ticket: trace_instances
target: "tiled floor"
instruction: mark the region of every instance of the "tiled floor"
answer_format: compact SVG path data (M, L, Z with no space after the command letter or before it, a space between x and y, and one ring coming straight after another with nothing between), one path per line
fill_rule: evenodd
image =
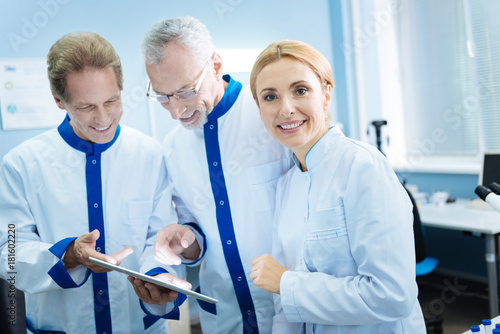
M488 317L489 313L488 295L486 283L480 283L457 278L457 277L437 275L429 275L424 278L419 278L419 298L425 318L443 317L443 334L458 334L470 329L470 325L480 324L482 320ZM202 334L201 328L199 324L191 326L192 334ZM428 333L435 333L432 328L428 328Z
M418 279L419 287L419 298L424 315L429 318L439 316L443 318L443 334L455 334L462 333L470 328L471 325L480 324L483 319L488 318L489 312L487 284L470 281L455 277L432 274ZM25 331L17 331L13 328L5 328L0 325L0 333L20 333ZM198 334L202 333L200 325L196 324L191 327L192 334ZM430 327L427 333L434 333ZM20 330L25 326L15 326ZM20 300L18 305L24 304Z
M191 334L202 334L202 332L201 328L199 324L195 325L194 324L191 328Z
M482 320L489 317L489 308L487 284L470 281L455 277L432 274L418 279L419 285L419 298L425 318L429 318L439 316L443 318L443 334L457 334L469 330L470 326L480 324ZM428 328L428 333L433 333L432 328Z

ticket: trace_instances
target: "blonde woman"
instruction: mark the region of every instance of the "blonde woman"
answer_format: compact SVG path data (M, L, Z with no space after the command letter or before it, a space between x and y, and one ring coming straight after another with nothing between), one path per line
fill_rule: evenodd
M327 111L330 107L333 82L330 65L323 55L304 42L282 41L270 45L259 56L253 68L250 79L253 96L259 107L261 118L268 132L282 144L292 150L295 164L278 182L272 256L266 254L253 259L251 277L255 285L275 294L275 314L272 333L426 333L425 325L417 297L415 269L412 204L385 157L373 147L345 137L336 125L331 127Z

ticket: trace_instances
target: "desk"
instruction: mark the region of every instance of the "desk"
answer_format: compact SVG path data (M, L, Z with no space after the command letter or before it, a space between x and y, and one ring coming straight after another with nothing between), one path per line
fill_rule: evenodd
M470 200L458 199L455 203L445 204L444 206L428 205L421 205L418 207L422 225L427 226L448 229L481 233L486 234L486 247L485 258L487 265L489 296L490 317L498 316L499 312L498 285L498 276L496 256L497 242L496 235L500 233L500 213L492 210L477 209L467 208L466 205Z

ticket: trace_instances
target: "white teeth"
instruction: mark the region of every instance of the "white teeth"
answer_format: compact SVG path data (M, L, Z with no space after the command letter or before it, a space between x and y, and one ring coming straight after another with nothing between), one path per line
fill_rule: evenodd
M94 128L98 131L103 131L108 129L111 125L111 124L106 127L104 128Z
M186 119L192 117L196 110L194 110L191 112L192 113L188 115L184 114L179 118L183 119Z
M279 125L284 129L292 129L297 127L303 124L305 122L303 121L297 123L286 125Z

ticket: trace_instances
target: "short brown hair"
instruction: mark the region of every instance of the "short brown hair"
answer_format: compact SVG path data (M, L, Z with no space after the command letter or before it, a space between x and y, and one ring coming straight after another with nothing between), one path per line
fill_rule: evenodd
M282 41L273 43L261 52L256 61L251 72L250 79L250 85L254 100L258 103L256 88L256 79L258 75L264 67L281 59L281 58L288 57L303 63L312 69L322 84L329 85L333 88L334 84L331 67L327 59L318 51L306 43L300 41L284 40Z
M79 32L66 34L53 44L49 51L47 58L48 72L48 76L52 93L61 100L67 102L70 97L66 85L66 78L68 74L82 71L88 68L100 69L111 68L114 70L120 90L123 90L123 73L120 58L111 44L105 39L96 33L88 32Z

